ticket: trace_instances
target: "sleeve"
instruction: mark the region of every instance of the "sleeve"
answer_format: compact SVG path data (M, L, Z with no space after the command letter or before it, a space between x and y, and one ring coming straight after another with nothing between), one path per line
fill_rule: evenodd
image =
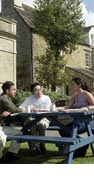
M7 111L13 113L17 113L15 112L19 113L17 112L22 112L22 109L15 106L15 104L10 100L4 99L6 100L1 101L3 102L2 105L3 107L3 111Z
M49 96L46 97L45 109L50 109L51 105L51 100Z
M19 107L20 108L24 108L30 105L30 98L29 97L27 98L26 99Z

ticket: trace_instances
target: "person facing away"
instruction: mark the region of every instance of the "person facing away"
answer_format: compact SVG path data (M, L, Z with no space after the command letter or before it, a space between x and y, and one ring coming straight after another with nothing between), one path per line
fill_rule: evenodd
M1 135L0 133L1 140L2 142L2 134L4 137L3 132L6 135L10 133L11 134L21 134L23 133L19 130L14 129L14 128L9 126L5 126L7 122L7 120L11 113L20 112L24 111L20 108L17 108L13 102L12 103L12 98L15 96L16 92L16 90L13 82L9 81L5 81L7 82L3 83L2 87L3 93L0 97L0 125L1 123L0 130ZM17 141L13 140L8 151L7 156L6 154L6 159L16 159L17 156L16 156L18 152L20 147L20 143L17 143ZM3 150L3 148L0 149ZM1 153L2 155L2 152Z
M36 82L31 85L31 91L33 95L32 95L25 100L19 107L24 109L28 106L32 106L31 109L31 111L41 111L39 112L43 111L50 110L51 105L51 101L49 97L49 96L43 94L41 85L37 82ZM34 125L31 128L31 135L37 135L44 136L45 134L45 130L49 125L50 121L48 119L44 118L42 119ZM45 152L46 151L45 147L43 143L32 143L31 148L31 154L34 155L40 154Z
M68 104L61 108L61 110L72 109L72 108L82 110L80 111L87 110L94 108L94 99L93 95L89 92L89 89L85 81L82 79L78 77L74 77L76 78L73 78L71 82L71 86L73 91L73 95L70 100ZM75 154L75 157L78 156L76 157L80 156L84 156L87 150L88 146L87 144L84 148L83 146L82 148L77 150ZM81 134L86 131L86 128L85 123L79 123L78 134ZM68 133L63 133L63 131L59 133L63 136L70 136L72 127L72 122L67 125L67 126L70 132Z

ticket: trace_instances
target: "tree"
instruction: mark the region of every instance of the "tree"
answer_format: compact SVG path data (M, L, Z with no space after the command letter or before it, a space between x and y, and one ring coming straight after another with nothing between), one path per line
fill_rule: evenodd
M56 63L56 66L54 61L54 64L56 68L57 66L60 68L61 68L59 63L60 53L62 50L66 53L68 51L72 52L72 50L74 50L77 44L79 44L82 38L84 22L83 23L82 16L80 2L80 0L35 0L35 9L33 15L33 21L36 33L37 33L43 36L47 43L50 49L50 52L54 54L54 55ZM55 73L55 74L58 78L56 70L54 67ZM57 85L56 82L58 81L55 81L55 85ZM48 63L50 63L49 60ZM63 59L62 62L63 64Z
M57 60L56 58L55 60L55 55L53 50L52 52L49 48L46 53L46 55L41 56L43 57L38 57L37 59L39 62L36 67L36 79L38 79L38 80L42 85L43 83L44 88L49 89L47 90L51 89L51 91L55 91L56 90L56 86L62 86L62 84L64 84L68 85L69 80L72 74L73 73L70 73L66 74L65 72L65 68L64 68L66 64L66 62L63 58L63 57L59 55Z

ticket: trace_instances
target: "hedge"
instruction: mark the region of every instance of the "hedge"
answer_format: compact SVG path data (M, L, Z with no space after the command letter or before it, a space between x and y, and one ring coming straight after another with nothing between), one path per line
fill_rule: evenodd
M56 92L45 92L44 94L49 96L50 97L52 102L56 103L58 105L56 106L60 106L58 104L61 103L63 103L60 105L63 105L69 98L69 97L60 93ZM27 97L32 95L32 93L28 91L18 90L16 93L16 95L14 99L13 97L13 101L18 107Z

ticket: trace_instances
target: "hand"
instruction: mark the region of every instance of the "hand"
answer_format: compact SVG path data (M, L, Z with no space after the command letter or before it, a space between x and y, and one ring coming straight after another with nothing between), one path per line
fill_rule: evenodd
M31 106L31 112L38 112L39 108L38 110L37 108L33 106L32 108Z
M88 111L89 110L88 107L83 107L78 110L82 111Z
M65 110L65 107L63 106L61 107L56 107L56 110L61 111Z
M32 108L31 106L31 112L41 112L45 110L46 109L43 109L37 108L33 106Z
M26 108L21 108L22 110L22 112L26 112Z
M2 117L6 117L10 115L11 113L7 111L4 111L1 115Z

